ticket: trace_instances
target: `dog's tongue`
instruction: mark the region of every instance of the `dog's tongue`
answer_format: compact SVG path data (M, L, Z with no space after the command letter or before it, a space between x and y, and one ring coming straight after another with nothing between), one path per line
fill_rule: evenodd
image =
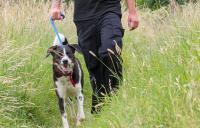
M62 68L63 71L66 72L67 72L67 65L63 65Z
M63 65L66 69L68 65L66 64Z

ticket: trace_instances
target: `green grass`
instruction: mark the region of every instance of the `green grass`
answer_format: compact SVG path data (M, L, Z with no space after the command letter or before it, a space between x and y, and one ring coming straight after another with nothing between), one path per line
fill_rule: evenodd
M112 98L107 100L106 105L99 116L94 116L90 114L91 97L91 90L87 73L82 56L78 55L83 65L85 74L85 105L86 121L79 127L88 128L190 128L200 128L200 4L183 6L182 11L179 11L174 15L164 9L152 12L148 10L140 10L140 27L136 30L132 32L126 31L124 38L123 56L124 62L124 79L117 96L113 96ZM51 64L51 57L45 59L46 51L51 45L55 34L53 32L47 17L50 5L49 3L45 4L35 4L27 2L19 5L15 4L11 5L7 4L1 4L0 21L0 84L0 128L60 128L62 125L53 86ZM57 23L59 30L65 34L70 42L76 42L76 30L72 20L72 8L66 9L67 17L65 21ZM126 11L122 20L126 29Z

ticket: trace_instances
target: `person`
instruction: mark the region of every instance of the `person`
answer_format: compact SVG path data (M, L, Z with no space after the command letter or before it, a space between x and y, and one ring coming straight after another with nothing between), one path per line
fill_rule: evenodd
M124 30L122 26L121 19L122 14L121 11L121 5L120 0L74 0L74 22L76 26L77 30L78 39L78 43L82 51L87 68L89 73L91 86L93 91L92 98L92 106L91 113L98 113L100 110L99 103L101 103L104 96L110 94L114 90L119 89L119 82L122 78L122 60L120 56L122 47L122 38L124 34ZM128 8L128 25L130 30L134 30L138 27L139 23L137 12L135 5L135 0L126 0ZM55 20L62 20L61 13L61 0L53 0L52 5L50 12L51 18Z

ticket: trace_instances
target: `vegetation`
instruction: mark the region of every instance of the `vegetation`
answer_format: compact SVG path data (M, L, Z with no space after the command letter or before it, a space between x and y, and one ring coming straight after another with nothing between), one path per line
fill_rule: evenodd
M170 4L172 2L174 2L179 5L184 5L189 2L197 2L197 0L136 0L136 2L137 6L142 7L147 7L153 10L155 10L161 8L162 6L166 6ZM33 3L43 2L45 2L43 3L49 2L53 0L29 0L30 1L35 2ZM8 1L16 3L24 2L28 0L26 0L8 0ZM60 0L62 1L68 5L68 6L75 0ZM126 2L126 0L121 0L122 2Z
M170 4L171 1L174 1L172 0L138 0L137 3L137 5L143 7L147 7L153 10L155 10L161 8L162 6L166 6ZM187 3L189 1L185 0L174 0L178 5L183 5Z
M102 113L98 116L94 116L90 114L91 97L91 89L89 83L88 76L82 56L77 54L81 61L84 67L85 77L85 88L84 86L86 121L79 127L88 128L156 128L154 127L163 128L198 128L200 125L200 32L200 3L184 5L181 10L177 10L175 15L169 11L162 8L153 12L147 9L139 10L140 19L141 19L140 27L136 30L132 32L126 31L124 38L123 56L124 62L124 77L123 82L117 96L108 99ZM62 126L52 81L51 58L45 58L46 51L51 45L55 35L50 25L48 18L50 3L36 3L27 1L17 4L12 4L8 1L0 1L0 27L0 48L0 109L0 128L57 128ZM70 42L77 42L76 31L75 27L72 21L72 14L73 8L65 9L67 18L62 22L57 22L58 29L65 34ZM126 29L127 13L124 12L122 20Z

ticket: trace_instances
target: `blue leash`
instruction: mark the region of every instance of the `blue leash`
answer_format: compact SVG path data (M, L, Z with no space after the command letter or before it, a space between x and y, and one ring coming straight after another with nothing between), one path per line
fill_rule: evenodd
M57 29L53 19L51 18L50 17L50 22L53 28L54 32L55 32L57 37L58 37L59 42L62 47L63 48L64 48L63 43L59 35L58 29ZM64 14L61 14L61 15L63 18L64 19L65 18Z

